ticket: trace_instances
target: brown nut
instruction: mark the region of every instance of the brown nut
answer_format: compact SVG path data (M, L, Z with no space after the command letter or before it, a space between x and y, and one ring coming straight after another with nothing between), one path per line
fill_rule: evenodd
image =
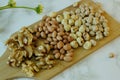
M48 34L50 32L47 30L46 29L45 34Z
M69 37L66 35L64 35L63 38L66 39Z
M69 56L66 56L62 59L65 59L63 60L69 62L72 61L73 58Z
M33 40L37 40L37 37L35 36L34 35Z
M64 44L68 43L67 39L64 39L63 42Z
M73 51L67 51L67 52L66 56L71 56L71 58L74 54Z
M57 45L54 45L54 49L57 49Z
M40 33L42 38L46 38L46 36L45 32L41 31L43 32Z
M50 45L50 48L53 49L55 47L52 45Z
M50 26L50 23L46 22L45 25L46 26Z
M47 36L47 41L51 42L52 40L52 38L48 37Z
M47 29L47 27L45 26L43 26L43 31L46 31Z
M56 30L58 27L58 25L52 24L52 27Z
M64 43L61 41L60 40L57 44L57 48L60 49L64 46Z
M56 53L55 56L56 59L60 58L60 53Z
M59 52L58 48L57 50L56 48L53 52L53 54L55 54Z
M38 30L40 32L43 30L42 27L39 27Z
M64 34L64 32L62 31L58 33L59 36L63 36Z
M40 37L40 32L36 32L36 37Z
M49 35L48 33L48 37L52 37L52 36L51 32Z
M68 41L70 42L74 40L71 36L68 36Z
M44 26L44 21L40 21L42 22L39 22L38 26L40 27Z
M65 53L65 51L62 47L62 49L60 49L60 53L63 54Z
M62 37L58 35L56 38L58 39L56 40L62 40Z
M53 41L57 42L57 39L55 38L53 38Z
M38 30L38 25L35 25L34 27L34 31L37 32Z
M49 43L52 45L56 45L58 43L54 41Z
M63 60L64 59L64 55L62 55L64 54L60 55L60 60Z
M46 18L46 22L50 21L51 19L52 18L48 17Z
M66 50L70 50L71 49L71 45L69 44L67 44L62 47Z
M53 32L55 30L54 27L50 26L47 26L47 28L49 32Z
M52 25L58 25L58 23L55 18L52 18Z

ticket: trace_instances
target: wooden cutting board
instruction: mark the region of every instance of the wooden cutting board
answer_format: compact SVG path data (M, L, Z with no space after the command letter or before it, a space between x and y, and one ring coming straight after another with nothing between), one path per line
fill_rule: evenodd
M114 39L120 35L120 23L115 20L105 12L104 15L108 20L109 21L109 25L111 30L110 29L110 34L109 36L104 38L104 39L97 42L97 46L96 47L92 47L90 50L86 50L81 47L75 50L75 54L74 58L72 62L64 62L62 61L53 68L49 70L39 71L41 72L37 73L35 77L39 79L37 80L48 80L53 77L59 73L63 71L74 64L87 56L103 46ZM9 54L9 50L7 49L3 55L4 56L0 57L0 80L4 80L8 78L15 77L25 76L26 75L22 72L21 72L20 68L13 68L9 66L6 64L7 58ZM100 6L92 1L90 0L82 0L80 3L80 4L85 3L89 4L97 9L100 9ZM71 6L68 7L58 12L58 14L62 14L60 13L64 10L68 10L75 9ZM31 27L36 24L38 23L38 22L29 26L30 27Z

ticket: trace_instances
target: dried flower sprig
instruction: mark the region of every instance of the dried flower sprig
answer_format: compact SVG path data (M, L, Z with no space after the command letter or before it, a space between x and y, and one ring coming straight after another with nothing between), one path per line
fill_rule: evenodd
M21 8L33 10L37 13L39 14L43 12L43 6L41 4L34 8L30 7L22 6L16 6L16 1L14 0L9 0L8 4L5 6L0 7L0 10L2 10L14 8Z

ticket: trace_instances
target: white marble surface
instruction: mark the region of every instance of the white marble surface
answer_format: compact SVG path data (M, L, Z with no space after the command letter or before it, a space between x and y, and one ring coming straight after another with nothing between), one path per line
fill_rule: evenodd
M118 37L118 38L112 41L111 42L95 52L86 58L69 68L52 79L53 80L120 80L120 37ZM18 30L23 26L26 26L37 21L41 19L42 16L52 11L57 11L66 7L76 1L79 1L77 0L15 0L17 1L17 5L25 5L33 7L39 3L41 3L45 6L44 11L41 15L39 15L34 12L28 10L20 9L15 9L0 11L0 31L1 29L0 36L0 55L1 57L6 48L3 43L8 39L11 34ZM120 22L120 0L94 0L101 3L102 5L104 10L105 10L112 16L117 20ZM8 0L0 0L0 6L6 4ZM114 52L116 56L113 58L109 58L109 54L112 52Z

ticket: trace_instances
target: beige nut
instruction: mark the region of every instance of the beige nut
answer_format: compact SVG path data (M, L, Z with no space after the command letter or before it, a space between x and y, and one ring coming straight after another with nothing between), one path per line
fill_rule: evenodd
M84 49L90 49L92 45L90 41L86 41L83 46Z
M73 40L75 41L70 42L70 44L72 47L73 48L78 48L78 44L77 41Z
M86 40L86 41L90 39L90 37L88 33L86 32L84 32L83 35L84 40Z
M107 22L103 22L102 26L104 27L108 27L108 26Z
M75 40L78 42L79 46L82 46L84 43L84 41L82 37L79 37Z
M98 40L103 39L103 35L102 32L98 31L96 33L95 39Z
M93 16L90 16L86 19L87 23L92 23L92 20Z
M104 31L109 32L110 28L106 26L105 28L104 26Z
M104 36L108 36L109 34L108 30L107 32L106 30L104 33L103 31Z
M57 21L60 22L63 20L63 16L62 15L58 15L56 18Z
M79 19L75 21L75 26L79 26L77 27L81 26L81 20Z
M94 31L90 31L89 33L91 37L92 35L92 37L96 35Z
M99 31L103 32L104 30L102 26L100 25L98 28Z
M72 16L71 14L71 19L76 20L79 18L78 16L73 14Z
M90 40L90 41L92 45L92 46L96 46L97 42L93 39Z
M68 24L68 20L67 19L63 19L61 23L64 25Z
M98 29L98 26L94 25L92 27L92 31L94 31L94 32L98 31L99 27Z
M70 12L64 11L63 13L64 19L70 19Z
M66 25L68 24L64 25L64 30L66 31L70 31L71 27L71 25Z
M99 23L99 21L97 17L95 18L93 18L93 24L95 24L95 25Z
M74 26L75 27L71 27L71 32L74 33L78 31L78 27Z
M76 14L80 14L80 9L78 7L75 11Z
M77 30L76 35L79 37L83 36L82 35L82 33L78 31Z
M89 27L86 27L85 30L87 32L91 31L90 30Z
M73 33L71 33L70 36L74 39L78 38L77 37L77 35Z
M80 32L83 33L85 32L85 25L81 25L79 29Z
M68 21L69 25L74 25L74 20L73 19L69 19Z

